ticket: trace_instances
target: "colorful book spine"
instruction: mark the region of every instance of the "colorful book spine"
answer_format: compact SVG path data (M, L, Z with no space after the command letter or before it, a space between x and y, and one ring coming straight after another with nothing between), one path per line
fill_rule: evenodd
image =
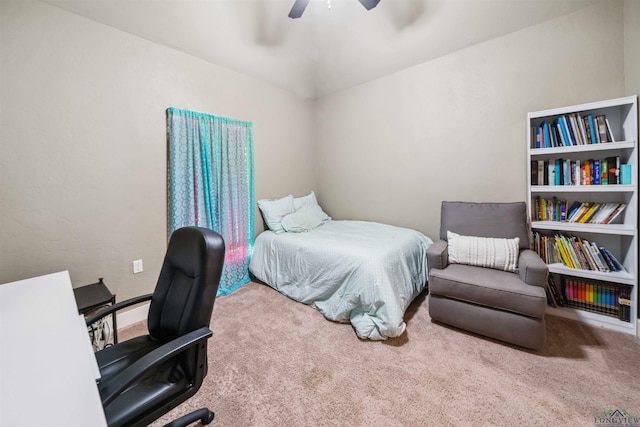
M609 171L608 176L608 184L620 184L619 179L620 157L618 156L607 157L607 163Z
M631 303L630 298L631 287L627 285L595 280L565 276L562 279L562 286L564 302L567 307L576 308L581 310L590 311L617 318L620 320L630 322L630 309Z
M608 159L605 159L601 160L601 175L600 184L603 185L607 185L609 184L608 177L609 174Z
M562 136L566 146L570 146L575 144L572 144L570 136L565 118L561 116L562 117L558 117L558 125L561 131Z
M621 264L611 252L604 247L600 247L595 243L570 234L562 234L546 235L534 230L533 237L533 248L543 261L548 264L560 263L569 268L576 269L601 272L626 271L625 267Z
M545 121L542 126L543 126L543 133L545 145L544 146L548 148L552 146L548 123Z
M595 185L600 185L601 183L601 167L600 160L594 160L593 163L593 173L592 171L593 177L592 184Z

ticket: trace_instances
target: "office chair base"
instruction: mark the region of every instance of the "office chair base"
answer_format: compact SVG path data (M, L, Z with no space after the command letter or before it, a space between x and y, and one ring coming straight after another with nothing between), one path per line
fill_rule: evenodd
M215 414L207 408L202 408L197 410L183 416L165 425L164 427L184 427L189 425L199 420L202 425L208 425L213 421Z

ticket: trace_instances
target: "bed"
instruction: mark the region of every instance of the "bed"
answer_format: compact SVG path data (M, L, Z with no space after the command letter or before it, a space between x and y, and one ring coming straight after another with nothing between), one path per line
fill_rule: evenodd
M364 339L381 340L402 335L405 330L404 313L408 306L426 285L428 275L426 261L426 252L433 242L430 238L415 230L373 222L359 221L332 220L318 207L313 208L319 216L316 220L307 223L299 220L287 223L287 215L302 211L299 197L297 206L284 208L278 216L285 225L280 229L258 203L269 229L258 235L255 241L249 268L253 276L292 299L315 307L328 319L341 322L351 322L358 336ZM310 206L316 203L313 191Z

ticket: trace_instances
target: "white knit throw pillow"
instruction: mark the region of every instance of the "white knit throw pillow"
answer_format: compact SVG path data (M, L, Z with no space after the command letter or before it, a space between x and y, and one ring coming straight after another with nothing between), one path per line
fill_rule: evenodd
M448 231L447 232L449 262L490 268L512 272L516 272L519 252L519 238L508 239L502 238L490 238L471 236L464 236Z

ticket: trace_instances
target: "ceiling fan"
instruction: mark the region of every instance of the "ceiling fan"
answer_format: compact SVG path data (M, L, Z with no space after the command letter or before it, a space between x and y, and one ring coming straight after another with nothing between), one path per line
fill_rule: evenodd
M294 19L301 17L308 4L310 0L295 0L292 8L288 16ZM358 0L367 10L371 10L372 8L376 7L380 0Z

